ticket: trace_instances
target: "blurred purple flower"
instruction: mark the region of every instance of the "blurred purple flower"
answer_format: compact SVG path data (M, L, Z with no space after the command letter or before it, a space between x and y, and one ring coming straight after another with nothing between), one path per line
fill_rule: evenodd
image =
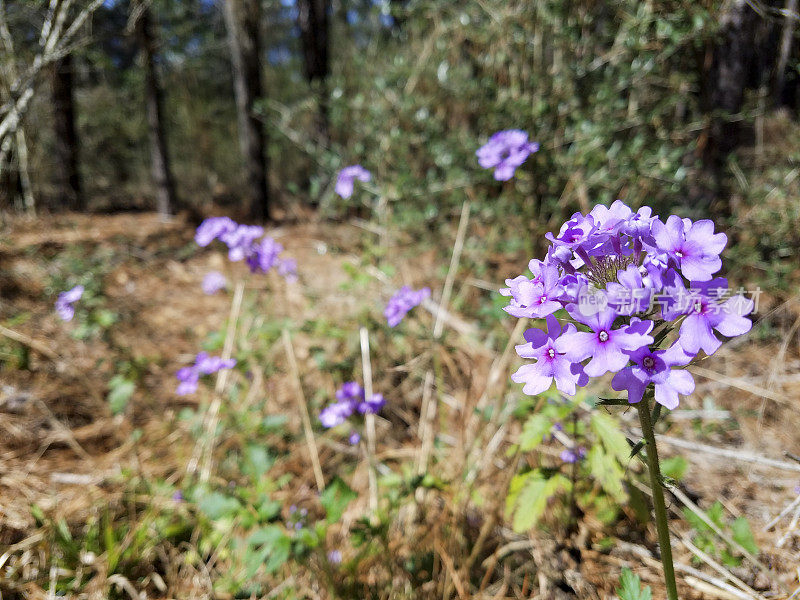
M384 311L384 315L387 319L387 323L391 327L397 326L411 309L422 303L426 298L430 297L431 293L430 288L425 287L419 290L413 290L407 286L402 286L389 301Z
M342 561L342 553L338 550L330 550L327 555L328 561L332 564L340 564Z
M350 433L348 440L351 445L356 445L360 442L361 438L360 434L358 432L354 431Z
M204 276L201 287L204 293L208 295L212 295L227 287L227 280L223 274L217 271L210 271Z
M353 165L341 169L337 177L335 187L335 191L341 198L348 199L352 196L354 189L354 181L358 180L362 182L369 182L371 179L371 173L360 165Z
M236 360L232 359L224 360L220 357L209 356L207 352L202 352L197 355L194 365L181 368L176 372L176 376L180 383L176 390L176 395L186 395L196 392L200 376L212 374L220 370L232 368L236 365Z
M74 304L81 299L84 292L84 286L78 285L71 289L60 293L55 303L55 309L58 316L64 321L70 321L74 316Z
M197 229L195 235L195 240L197 244L203 247L207 246L215 239L219 238L232 232L237 228L237 224L233 220L228 217L211 217L204 220Z
M569 464L573 464L584 458L586 455L586 449L579 446L577 447L564 449L560 454L560 457L562 461Z
M523 164L531 154L537 152L540 144L528 141L528 135L524 130L512 129L498 132L491 136L488 142L475 152L481 167L486 168L494 168L494 178L499 181L506 181L512 178L516 169Z

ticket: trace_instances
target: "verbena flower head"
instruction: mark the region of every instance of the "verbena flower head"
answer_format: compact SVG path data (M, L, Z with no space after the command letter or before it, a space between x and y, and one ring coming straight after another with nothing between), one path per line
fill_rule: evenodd
M540 144L528 141L528 135L524 130L512 129L498 132L492 135L487 143L475 152L481 167L486 168L494 168L494 178L499 181L506 181L512 178L517 168L523 164L531 154L537 152Z
M322 425L327 428L335 427L343 423L354 414L373 414L379 412L386 402L381 394L376 393L367 398L361 385L354 381L344 383L336 393L336 401L325 407L320 413L319 418ZM360 438L356 432L352 432L349 439L351 444L357 444Z
M349 199L352 195L354 190L354 181L358 180L365 183L371 181L371 173L360 165L353 165L341 169L337 177L335 188L336 194L345 199Z
M205 352L201 352L196 357L193 365L179 369L176 374L179 384L176 390L176 395L186 395L194 393L197 389L200 377L203 375L209 375L217 372L223 369L229 369L234 367L237 361L233 359L224 360L220 357L211 356Z
M60 293L55 303L55 309L58 316L64 321L70 321L74 316L75 311L74 304L80 300L84 292L84 286L78 285L71 289Z
M390 328L398 325L409 311L420 304L431 295L431 289L426 287L419 290L414 290L407 286L404 286L396 292L389 301L384 311L384 315Z
M228 246L228 258L233 262L245 260L252 272L266 273L274 267L284 277L288 280L296 279L296 262L292 259L284 258L279 256L283 251L282 245L269 236L264 236L264 228L254 225L238 224L227 217L212 217L203 221L196 231L195 240L200 246L207 246L217 238ZM213 289L216 283L212 279L209 283L209 289Z
M209 271L204 277L201 286L204 293L208 295L212 295L227 287L227 280L223 274L217 271Z
M699 353L712 354L723 344L718 335L733 337L747 333L753 324L746 316L754 310L754 302L741 294L731 295L726 279L712 277L721 267L720 255L728 239L707 219L695 222L672 215L664 223L646 206L635 212L618 199L610 206L597 205L587 216L577 212L554 234L545 235L551 244L543 261L533 260L530 264L531 277L523 275L508 280L500 292L510 299L505 311L520 318L547 318L547 330L529 329L525 335L527 343L517 346L518 355L535 362L523 365L511 378L524 384L523 393L537 394L547 390L554 381L558 390L571 396L592 377L613 373L612 388L627 391L630 403L640 402L649 386L657 402L672 410L678 405L679 396L693 393L694 381L685 367ZM564 309L572 322L562 327L554 314Z

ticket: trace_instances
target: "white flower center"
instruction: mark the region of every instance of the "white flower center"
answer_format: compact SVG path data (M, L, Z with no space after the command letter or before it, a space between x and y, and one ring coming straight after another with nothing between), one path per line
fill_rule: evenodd
M547 352L547 353L550 358L554 358L556 354L555 350L553 348L549 348Z
M604 342L608 341L609 337L609 335L607 331L603 330L604 331L599 332L598 339L599 337L600 342Z
M682 258L684 257L684 253L680 250L679 250L675 252L675 253L678 258Z

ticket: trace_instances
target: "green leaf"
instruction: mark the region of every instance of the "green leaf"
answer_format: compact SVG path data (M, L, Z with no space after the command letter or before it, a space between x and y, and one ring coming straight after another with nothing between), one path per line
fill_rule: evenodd
M289 558L291 551L291 540L279 526L271 525L255 531L247 540L247 549L245 559L247 577L252 578L263 563L267 574L277 571Z
M619 462L625 464L630 459L630 447L625 437L620 430L618 422L610 416L602 412L593 412L591 420L591 429L600 440L608 453L616 457Z
M512 481L512 488L509 495L513 506L514 514L512 526L515 531L520 533L528 530L535 526L543 514L549 499L560 491L567 490L572 486L570 480L560 474L556 474L549 478L544 478L539 471L533 471L522 476L516 482Z
M123 412L134 392L136 387L134 382L120 375L115 375L109 382L109 392L107 396L107 400L109 404L110 409L114 415L119 414Z
M733 533L733 539L746 550L754 555L759 555L759 549L755 542L749 523L744 517L737 517L731 525Z
M627 495L623 485L624 472L618 462L606 454L600 445L596 445L588 452L587 461L591 474L598 480L605 492L619 502L623 502L627 499Z
M615 591L621 600L652 600L652 592L649 586L642 588L641 584L641 580L639 576L634 574L628 567L623 567L620 579L620 587Z
M198 506L201 511L207 515L210 519L215 520L232 514L238 511L242 507L237 499L218 492L212 492L198 501Z
M353 490L343 481L337 476L325 489L321 495L320 502L326 511L327 521L330 523L337 522L341 517L349 503L357 497L357 493Z
M275 461L275 457L270 454L267 449L262 446L254 444L249 444L245 451L245 460L242 467L242 471L257 481L261 479L273 465Z
M680 480L683 478L688 467L688 461L684 458L680 456L676 456L665 459L661 463L661 468L663 476L676 480Z
M532 450L542 443L545 435L549 433L553 424L551 418L541 413L537 413L530 416L524 425L522 433L520 437L520 449L524 451L528 451Z

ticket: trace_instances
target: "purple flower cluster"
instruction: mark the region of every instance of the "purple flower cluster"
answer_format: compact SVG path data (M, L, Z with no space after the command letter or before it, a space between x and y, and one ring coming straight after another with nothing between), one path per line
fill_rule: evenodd
M220 357L210 356L207 352L202 352L197 355L193 365L179 369L175 375L180 382L176 390L176 395L186 395L194 393L197 389L200 376L213 374L223 369L233 368L236 364L236 360L232 359L224 360Z
M635 212L618 199L609 207L598 205L587 216L576 212L555 235L546 234L551 244L543 261L533 259L528 265L533 277L521 276L508 280L500 293L510 299L505 311L519 318L546 319L547 330L529 329L517 351L520 357L536 361L522 366L511 378L524 384L523 393L534 395L547 390L554 381L558 390L570 396L591 378L614 372L612 387L618 391L627 390L629 403L640 402L647 387L653 385L656 402L674 410L681 396L693 393L695 384L689 371L679 369L687 365L701 350L710 356L722 343L715 333L731 338L749 332L752 322L744 316L753 311L753 302L740 294L721 301L728 289L727 279L713 277L721 268L720 255L727 241L725 234L714 232L714 223L708 220L693 221L672 215L664 223L646 206ZM573 322L562 327L553 314L564 308ZM623 292L636 299L632 302L619 302ZM683 302L688 294L684 279L693 293L692 302ZM665 300L654 306L651 301L655 294ZM678 327L678 335L668 335Z
M419 290L412 290L409 286L404 286L396 292L389 301L384 311L384 315L387 319L388 325L393 328L398 325L409 311L420 304L431 295L431 289L426 287Z
M349 417L355 413L363 414L379 412L385 404L385 398L380 394L372 394L371 398L366 398L364 389L357 382L346 382L336 393L336 402L330 404L321 411L319 417L320 421L325 428L333 428L345 422ZM361 437L357 439L351 434L350 441L357 444Z
M509 181L513 176L516 169L524 163L531 154L539 151L539 143L528 141L528 135L525 131L514 129L497 132L492 135L487 143L475 152L481 167L486 168L494 168L494 178L499 181Z
M205 247L218 239L227 245L229 250L228 255L230 260L235 262L245 260L252 272L266 273L273 267L277 269L278 273L288 279L294 279L296 275L296 262L292 259L286 259L279 256L283 250L283 246L268 236L264 237L264 230L261 226L239 224L227 217L212 217L204 220L196 230L195 240L198 245Z
M334 192L344 199L348 199L352 196L354 189L354 181L358 180L364 183L371 181L371 173L366 169L360 165L354 165L342 168L338 174Z
M55 303L55 309L58 316L64 321L70 321L74 316L75 309L74 304L81 299L84 292L84 286L78 285L71 289L60 293Z

